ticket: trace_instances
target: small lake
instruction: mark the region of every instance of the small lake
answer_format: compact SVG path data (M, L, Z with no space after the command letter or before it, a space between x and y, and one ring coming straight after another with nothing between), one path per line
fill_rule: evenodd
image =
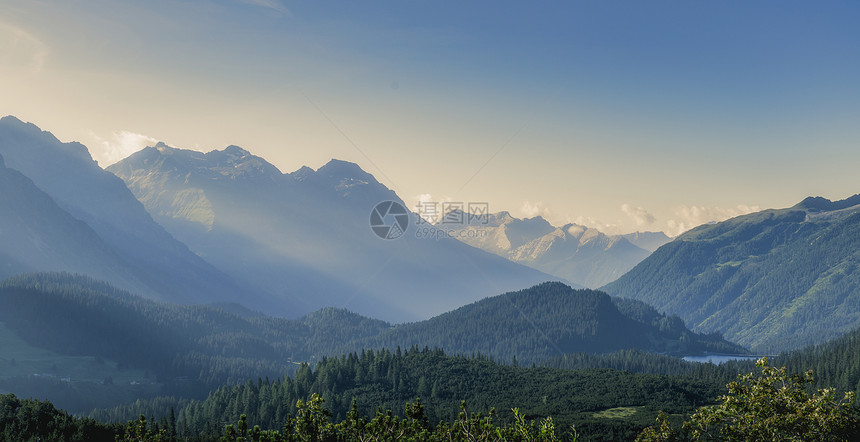
M762 356L733 355L724 355L714 354L712 355L690 356L684 356L682 359L689 362L710 363L718 365L729 361L738 360L757 360Z

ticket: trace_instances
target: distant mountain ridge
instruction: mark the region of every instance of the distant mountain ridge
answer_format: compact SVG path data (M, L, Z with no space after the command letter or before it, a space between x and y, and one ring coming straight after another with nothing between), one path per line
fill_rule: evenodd
M371 316L397 322L420 319L502 291L527 287L554 277L451 240L418 238L414 226L399 241L380 240L370 228L370 210L381 201L404 202L356 164L334 160L315 171L305 167L292 174L281 173L275 166L236 145L207 153L177 149L160 142L111 167L112 172L101 169L81 143L65 143L34 125L9 116L0 119L0 152L11 184L0 192L24 192L31 198L6 198L8 214L18 213L1 227L11 240L0 244L0 277L28 271L68 271L89 274L150 298L181 303L236 304L271 314L296 317L326 306L350 308ZM55 224L50 225L18 217L41 211L54 214L41 216ZM35 208L27 205L50 200L57 208ZM31 181L17 178L15 170Z
M120 179L100 168L83 145L76 143L64 143L32 124L8 116L0 119L0 154L4 157L6 166L23 174L65 212L87 225L98 237L69 235L44 242L43 252L48 254L78 241L77 250L67 250L73 257L76 252L86 256L94 246L109 250L102 259L109 262L95 266L84 266L73 258L67 259L62 266L46 257L41 263L34 258L26 271L62 270L86 273L107 280L120 287L158 299L176 302L218 302L242 300L251 305L257 304L258 293L247 290L239 297L239 287L228 277L201 259L157 224ZM25 213L27 206L36 202L19 199L17 206L9 210ZM26 219L30 223L44 223L48 220ZM60 215L48 218L60 221ZM79 243L83 238L91 238L83 244ZM108 274L105 269L115 269Z
M506 211L479 217L455 210L453 218L470 220L466 223L446 223L444 217L436 226L452 232L453 236L468 244L473 246L586 287L596 288L616 279L632 268L659 246L671 240L661 232L637 232L632 234L608 236L596 229L571 223L556 228L540 216L522 219L515 218Z
M853 207L860 204L860 194L838 201L831 201L822 197L807 197L793 208L804 209L811 211L835 211Z
M127 288L141 290L146 286L133 276L113 249L87 224L71 215L56 204L52 198L36 186L31 180L15 170L6 167L4 159L0 154L0 278L28 272L65 270L86 273L98 278L124 283Z
M163 144L146 148L107 168L121 178L157 221L200 256L244 285L270 293L277 299L263 311L294 317L328 306L348 308L369 316L396 322L422 319L502 291L524 288L543 281L560 279L446 238L434 239L417 238L414 220L402 238L389 241L377 237L370 228L370 212L376 204L385 201L403 202L399 197L354 163L333 160L315 171L304 167L293 173L281 173L276 167L236 145L206 153L174 148Z
M609 294L645 301L663 312L678 314L695 330L704 332L721 331L731 340L750 347L755 351L771 352L796 348L829 340L860 326L860 194L841 201L831 201L820 197L808 198L791 208L766 210L695 228L662 247L624 276L604 287Z
M618 235L626 239L634 245L650 252L653 252L661 246L673 240L663 232L635 232L631 233Z

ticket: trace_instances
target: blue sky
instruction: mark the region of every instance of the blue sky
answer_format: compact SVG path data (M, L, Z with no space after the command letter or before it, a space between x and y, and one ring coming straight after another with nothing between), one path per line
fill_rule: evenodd
M0 6L0 112L31 121L66 141L83 141L103 166L155 141L206 151L237 143L288 172L305 165L317 168L333 157L357 162L411 204L418 200L488 202L492 211L507 210L518 216L544 215L554 223L579 222L613 233L657 229L674 234L697 224L758 209L790 206L809 194L838 199L860 192L856 170L860 164L860 6L855 2L596 2L297 2L270 0L225 1L94 1L52 2L11 0Z

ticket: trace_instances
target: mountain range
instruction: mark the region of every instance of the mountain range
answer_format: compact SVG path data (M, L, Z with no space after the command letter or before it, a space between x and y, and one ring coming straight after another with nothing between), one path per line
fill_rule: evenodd
M773 352L823 342L837 337L860 326L860 194L840 201L832 201L819 197L809 197L791 208L766 210L695 228L660 248L625 275L602 288L611 294L643 301L663 312L679 315L692 329L703 332L721 331L728 339L761 352Z
M216 304L248 314L248 309L296 319L325 307L341 308L391 323L428 319L488 297L552 280L594 286L624 274L601 288L611 295L642 301L669 315L678 315L694 332L724 334L729 340L760 352L772 352L823 342L860 326L860 195L840 201L809 197L791 208L767 210L696 228L671 241L659 232L612 236L573 223L557 228L541 217L518 219L505 212L488 215L485 222L473 220L435 238L420 237L417 218L394 192L355 164L334 159L316 170L305 167L288 174L237 145L205 153L174 148L163 143L146 148L105 170L98 166L81 143L62 143L49 133L13 117L0 118L0 278L27 272L62 271L90 275L125 290L161 301L190 304ZM381 239L373 223L402 228L398 239ZM373 208L404 206L404 210L381 215Z
M6 167L2 156L0 156L0 242L0 278L40 270L64 270L88 274L101 279L127 282L130 288L143 289L143 285L121 264L119 256L85 223L73 217L61 208L29 179L16 170Z
M2 171L9 184L0 189L4 203L10 206L1 219L0 234L11 239L0 243L0 278L28 271L68 271L95 276L122 288L159 300L180 303L234 303L276 315L297 317L326 306L342 307L397 323L425 318L482 298L556 278L449 239L417 239L414 224L398 240L382 240L371 229L370 213L376 204L388 200L404 205L397 195L353 163L334 160L315 171L305 167L291 174L281 173L275 166L237 146L206 154L159 145L147 148L104 171L80 143L62 143L48 132L10 116L0 119L0 150L5 166Z
M83 145L76 143L64 143L33 125L8 116L0 119L0 152L6 165L2 170L8 181L0 189L0 196L9 206L3 212L2 234L5 240L0 243L0 278L30 271L67 271L85 274L104 279L119 287L160 300L181 303L200 303L237 301L236 294L244 291L246 299L257 305L264 294L240 288L230 278L193 253L156 223L143 206L116 176L100 168Z
M639 263L660 246L671 240L663 232L639 232L623 235L607 235L595 229L572 223L559 227L554 226L540 216L522 219L512 217L508 211L480 216L455 211L442 219L435 225L450 232L452 236L468 244L585 287L596 288L615 280ZM447 223L446 219L465 219L465 223Z
M307 167L285 174L263 159L237 146L205 153L159 145L146 148L107 169L120 177L160 224L202 258L240 282L272 294L278 302L263 311L294 317L328 306L346 308L365 315L394 322L423 319L488 296L558 278L509 261L448 238L418 238L414 214L404 212L410 219L404 233L397 239L383 240L371 228L371 212L380 202L391 201L406 207L399 197L354 163L333 160L315 171Z
M305 167L289 174L237 145L204 153L157 143L103 170L79 143L64 143L33 125L7 116L0 120L0 365L0 392L47 398L78 412L125 403L125 407L102 411L102 419L179 412L181 426L172 417L159 423L190 435L215 434L237 413L259 410L259 421L281 425L285 404L319 391L344 416L352 398L372 413L371 405L403 409L401 401L419 395L447 414L464 397L484 405L516 403L524 394L546 417L576 401L577 423L595 422L614 440L622 434L598 421L632 413L645 425L660 408L681 415L716 396L716 389L753 362L734 362L725 367L688 363L675 356L708 353L729 354L774 353L814 345L777 358L799 372L813 365L824 376L816 385L856 390L860 313L860 194L837 202L814 196L786 209L772 209L698 227L672 240L658 232L611 236L576 223L557 227L540 217L518 219L505 212L481 216L452 212L467 223L426 225L396 194L354 163L334 160L315 170ZM661 376L641 376L618 370L651 372ZM269 388L288 388L275 399ZM215 402L233 409L213 410ZM446 234L426 235L431 228Z

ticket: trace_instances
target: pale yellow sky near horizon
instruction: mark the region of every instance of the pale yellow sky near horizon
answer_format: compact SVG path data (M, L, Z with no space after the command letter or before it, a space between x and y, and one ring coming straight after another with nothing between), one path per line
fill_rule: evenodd
M700 5L671 8L675 18L630 2L623 13L600 5L551 4L527 10L500 5L491 11L465 6L419 4L330 10L322 6L277 1L265 4L231 1L175 2L88 1L69 3L11 0L0 7L0 114L11 114L55 134L61 141L82 141L103 167L153 142L204 151L239 145L289 173L305 165L316 169L333 158L356 162L413 206L418 200L487 202L492 212L507 210L519 217L542 215L557 226L573 221L611 233L661 230L673 236L696 225L762 209L792 206L808 195L839 199L860 192L856 171L860 161L860 93L858 60L847 57L860 39L854 25L857 8L772 8L733 4L731 12ZM760 22L771 17L769 32L762 32Z

